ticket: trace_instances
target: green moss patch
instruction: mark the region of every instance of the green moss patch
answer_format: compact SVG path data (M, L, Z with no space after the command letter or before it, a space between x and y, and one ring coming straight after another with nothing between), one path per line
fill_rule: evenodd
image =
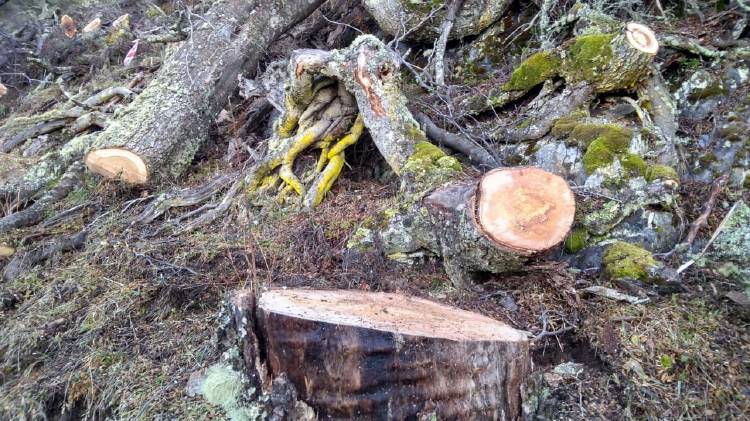
M620 161L622 164L624 169L632 176L641 176L645 175L647 165L641 157L637 155L628 153L621 157Z
M576 126L580 124L583 119L587 118L589 114L587 110L577 110L564 117L562 117L556 120L551 130L551 134L556 137L567 137L573 130Z
M657 263L650 252L638 246L624 242L618 241L609 246L605 252L602 260L604 272L608 278L613 279L631 278L646 281L649 279L649 274L650 270L656 267Z
M658 179L665 180L670 180L679 181L679 177L675 169L669 166L657 164L653 164L648 166L645 170L645 174L646 180L650 182Z
M543 51L534 54L521 63L513 72L509 81L502 86L503 91L526 91L541 83L557 74L561 61L553 52Z
M573 230L565 242L565 249L570 253L576 253L586 247L589 237L587 230L582 228L578 228Z
M588 174L593 173L596 169L605 167L613 163L616 155L608 146L606 140L603 138L599 138L592 142L587 149L583 157L584 168Z
M600 78L602 69L609 64L612 59L613 53L611 46L614 35L610 34L591 34L577 37L568 50L565 64L567 72L572 76L574 80L584 80L592 82L596 81Z
M584 146L587 146L595 140L601 138L612 152L619 154L626 152L629 146L632 135L632 130L615 124L579 123L574 126L570 133L570 138L575 140Z

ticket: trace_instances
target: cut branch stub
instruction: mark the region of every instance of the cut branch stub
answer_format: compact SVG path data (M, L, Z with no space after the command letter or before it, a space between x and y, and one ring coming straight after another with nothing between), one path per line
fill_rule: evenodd
M473 279L475 273L501 273L521 269L529 258L547 250L562 242L567 235L573 222L575 211L575 202L573 194L565 181L560 177L538 168L505 168L494 170L486 174L478 181L458 182L439 188L426 197L423 203L429 213L435 237L437 252L442 256L446 272L457 287Z
M142 158L136 154L128 150L120 148L108 148L91 151L85 158L85 163L89 170L108 178L113 178L120 177L122 180L132 184L142 184L147 182L149 178L149 173L146 164Z
M431 412L441 419L513 419L519 415L521 403L520 386L530 371L529 344L526 334L490 318L420 299L393 294L345 291L275 290L264 293L258 303L256 333L264 349L258 354L251 350L247 355L265 355L273 378L285 373L297 389L302 399L315 408L322 418L345 419L404 419Z
M524 252L537 252L546 250L560 243L567 235L573 222L575 211L575 199L567 183L560 177L538 168L516 168L496 169L484 175L479 183L476 194L476 222L483 233L503 247Z

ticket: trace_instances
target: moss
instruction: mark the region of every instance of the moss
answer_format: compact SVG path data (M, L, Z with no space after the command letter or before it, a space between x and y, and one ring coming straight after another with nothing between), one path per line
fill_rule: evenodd
M559 58L554 54L547 51L543 51L534 54L521 63L512 73L509 81L502 86L503 91L526 91L543 82L548 79L557 75L561 62Z
M577 110L564 117L562 117L556 120L551 130L551 134L556 137L567 137L578 124L580 124L581 120L589 116L588 110Z
M585 247L589 239L589 235L586 229L578 228L573 230L565 242L565 246L566 250L570 253L576 253L581 250Z
M434 187L446 181L457 173L461 171L461 164L457 159L447 155L441 149L429 142L417 142L414 147L414 151L404 165L403 170L406 173L410 173L415 177L417 182L425 187Z
M620 161L623 167L628 173L630 175L637 176L641 176L645 175L647 165L641 157L637 155L628 153L621 157Z
M646 167L645 174L646 180L650 182L658 179L679 181L679 177L675 169L669 166L658 164L653 164Z
M689 94L688 99L691 101L696 101L713 97L718 96L726 95L728 93L728 89L726 88L721 80L717 78L712 80L704 87L699 87L694 90Z
M658 266L652 254L641 247L621 241L617 241L609 246L605 252L602 261L605 274L611 279L631 278L646 281L649 279L649 271Z
M566 71L573 77L574 81L584 80L594 82L601 78L601 70L611 62L613 54L611 45L614 35L610 34L592 34L577 37L568 50L565 63Z
M593 173L596 169L605 167L612 164L616 155L608 146L606 140L603 138L599 138L592 142L587 149L583 157L584 168L588 174Z
M632 130L616 124L581 123L574 126L570 133L570 138L576 140L584 146L587 146L596 139L603 139L603 141L611 151L618 154L625 153L629 147L632 136Z

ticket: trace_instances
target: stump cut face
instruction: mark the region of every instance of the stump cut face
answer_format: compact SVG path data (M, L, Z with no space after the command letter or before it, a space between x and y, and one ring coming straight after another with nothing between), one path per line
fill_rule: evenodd
M523 341L527 339L523 333L499 321L477 314L422 299L395 294L352 291L337 291L280 290L264 293L259 302L260 309L277 314L340 325L345 325L408 335L447 339L457 341Z
M498 169L485 174L478 187L476 221L485 235L501 245L516 250L538 252L546 250L561 242L569 232L575 215L575 198L566 181L560 177L538 168L520 168Z

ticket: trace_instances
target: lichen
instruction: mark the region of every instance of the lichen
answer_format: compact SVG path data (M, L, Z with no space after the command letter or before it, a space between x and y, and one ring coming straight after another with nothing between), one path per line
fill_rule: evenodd
M600 79L602 69L609 64L612 59L613 53L611 45L614 35L610 34L592 34L577 37L573 43L567 51L565 62L566 71L574 81L586 80L584 81L594 82Z
M620 241L617 241L608 247L603 256L602 260L604 271L609 279L616 279L631 278L643 281L648 281L650 271L658 266L653 256L650 252L639 246Z
M202 387L202 392L207 401L222 408L226 413L228 418L233 421L248 421L256 418L259 414L257 408L246 407L242 405L241 400L244 390L241 374L222 364L215 364L207 370L206 377Z
M548 79L557 75L560 64L560 59L554 53L547 51L542 51L532 55L520 64L512 73L509 81L502 86L503 91L526 91L543 82Z
M650 182L659 179L664 180L668 180L679 181L679 177L675 169L669 166L658 164L652 164L647 166L645 170L645 174L646 180Z
M565 242L565 249L570 253L576 253L586 247L586 245L589 239L589 235L586 229L581 228L577 228L572 231L568 237Z

